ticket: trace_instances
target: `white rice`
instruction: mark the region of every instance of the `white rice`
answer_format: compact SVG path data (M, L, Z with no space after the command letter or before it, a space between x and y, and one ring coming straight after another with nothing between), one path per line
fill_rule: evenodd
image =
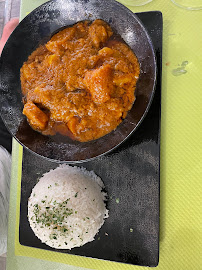
M28 202L28 217L31 228L37 237L44 243L54 248L65 249L70 249L84 245L88 242L93 241L95 236L105 221L103 220L108 217L108 211L103 200L106 200L106 193L102 192L104 185L100 178L92 171L88 171L84 168L74 167L67 165L60 165L59 167L43 175L42 177L33 189Z

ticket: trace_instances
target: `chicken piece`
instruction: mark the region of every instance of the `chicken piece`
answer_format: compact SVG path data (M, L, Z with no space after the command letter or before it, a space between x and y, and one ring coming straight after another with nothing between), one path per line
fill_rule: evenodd
M130 83L134 82L133 84L135 84L135 82L134 74L129 73L127 74L114 76L113 83L116 85L121 87L126 84L130 84Z
M68 121L67 125L72 134L76 137L77 137L77 132L76 128L79 123L79 117L73 116L75 117L73 117Z
M100 20L96 20L90 25L89 29L89 33L95 47L98 48L104 43L108 40L108 39L113 33L110 26L105 23L104 21Z
M46 46L47 50L55 54L60 54L63 50L64 52L64 44L73 38L76 30L76 28L74 27L70 28L67 28L54 35L49 42L47 42L45 46Z
M33 128L34 128L41 131L45 129L47 125L49 119L47 115L41 110L32 102L29 102L25 104L23 111L23 113L28 119Z
M125 72L133 72L134 74L138 74L136 75L138 78L139 74L139 64L137 60L137 58L133 52L127 45L122 42L114 40L110 40L107 45L112 49L114 50L114 54L116 54L116 52L119 56L118 57L123 59L124 56L124 62L128 64L128 71ZM121 56L122 54L122 58Z
M96 103L103 103L109 100L110 98L110 93L112 93L114 88L113 83L113 70L109 64L107 64L91 71L87 71L84 78L84 82L92 97L92 100Z

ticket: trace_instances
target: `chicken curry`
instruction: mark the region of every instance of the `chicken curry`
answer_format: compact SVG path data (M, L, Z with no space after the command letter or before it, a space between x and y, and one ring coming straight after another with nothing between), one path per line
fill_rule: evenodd
M117 127L126 116L133 104L135 99L135 88L140 70L137 58L133 52L124 41L116 38L110 26L105 22L101 20L96 20L92 22L86 21L80 22L57 33L45 44L38 47L29 57L27 61L23 65L21 69L21 84L24 106L23 113L27 118L30 125L33 129L45 135L54 135L57 133L68 136L75 140L83 142L94 140L99 138L109 133Z

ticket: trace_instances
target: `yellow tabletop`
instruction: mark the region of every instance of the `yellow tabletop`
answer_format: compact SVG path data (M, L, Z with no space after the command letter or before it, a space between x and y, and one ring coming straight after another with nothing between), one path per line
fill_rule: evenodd
M156 269L167 270L195 270L202 269L202 256L200 256L200 250L202 246L202 216L201 211L202 163L202 67L202 10L196 11L191 11L179 8L169 0L154 0L150 3L141 7L129 7L134 12L141 12L155 10L161 11L163 15L163 45L162 98L161 145L160 215L160 261ZM18 236L21 170L22 166L22 148L14 139L13 144L13 157L9 222L7 270L33 270L37 269L50 270L54 269L61 270L95 269L106 270L119 269L136 270L149 268L111 262L58 253L20 246ZM46 1L40 0L30 1L22 0L21 18L33 9Z

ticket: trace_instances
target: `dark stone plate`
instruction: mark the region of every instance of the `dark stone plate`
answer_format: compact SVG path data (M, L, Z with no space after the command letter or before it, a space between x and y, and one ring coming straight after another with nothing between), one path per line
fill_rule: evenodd
M34 234L29 225L27 217L27 203L32 189L37 182L37 178L42 176L46 172L57 167L58 163L49 161L41 157L34 155L25 149L23 155L23 164L21 194L20 225L20 243L26 246L89 257L125 263L147 266L157 266L159 258L159 196L160 158L160 118L161 96L161 67L162 45L162 16L160 12L147 12L136 14L144 24L153 41L158 69L156 90L151 107L143 122L136 132L131 135L130 138L112 152L80 165L94 171L104 182L109 198L108 205L109 213L109 217L105 222L95 240L79 248L75 248L70 251L66 250L57 250L49 247L42 243Z
M110 151L119 145L125 140L135 131L142 121L149 109L154 93L156 77L156 66L155 55L150 37L138 17L123 5L113 0L52 0L42 5L29 14L17 27L12 34L5 46L0 59L0 113L8 129L15 138L27 149L43 157L57 161L74 163L92 159ZM59 135L53 136L45 136L33 130L28 124L26 118L22 113L23 107L20 80L20 69L33 50L41 44L47 42L51 35L65 26L71 25L82 20L93 20L98 18L102 19L109 23L114 30L121 35L137 56L140 64L141 72L137 85L136 92L136 100L132 108L123 122L118 126L116 130L101 138L90 142L82 143L74 141L67 137Z

